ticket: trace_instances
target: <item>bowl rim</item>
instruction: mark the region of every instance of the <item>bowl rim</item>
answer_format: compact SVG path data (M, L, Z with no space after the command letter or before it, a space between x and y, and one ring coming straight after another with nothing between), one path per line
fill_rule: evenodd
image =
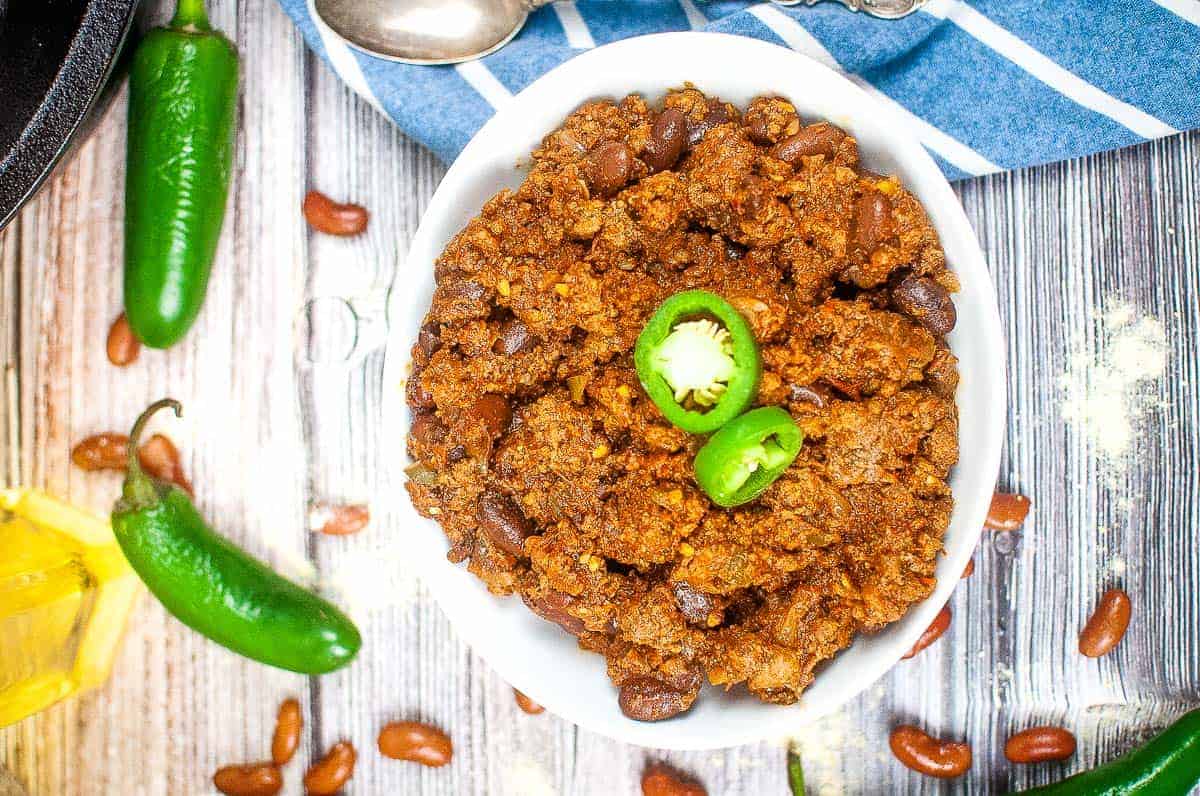
M967 250L952 265L966 289L969 283L982 310L972 326L990 370L985 372L979 444L971 448L968 469L975 473L976 488L965 502L956 491L954 513L947 535L960 524L966 534L954 549L945 548L938 564L938 585L928 598L909 607L904 616L887 626L891 636L852 685L841 689L817 708L802 700L791 706L763 705L771 713L761 723L735 731L716 726L710 736L674 731L677 720L664 722L606 721L573 709L573 703L545 694L533 676L494 653L496 641L449 589L457 587L447 570L466 571L444 559L418 562L421 578L461 638L509 683L563 719L604 736L639 745L674 750L701 750L723 748L780 736L843 706L891 670L949 599L968 560L973 556L999 469L1007 400L1004 346L996 296L978 240L958 200L935 161L909 132L909 124L838 72L800 52L762 40L730 34L691 31L647 35L621 40L581 53L533 81L483 125L447 171L424 212L402 262L411 267L414 256L428 249L434 257L417 265L432 272L433 261L448 238L432 241L438 220L454 208L459 192L474 179L478 164L488 160L488 140L498 133L531 97L539 97L574 74L602 68L607 59L634 59L663 49L703 47L707 56L730 63L729 56L740 55L779 59L781 55L878 113L877 127L888 129L889 152L900 152L923 179L922 203L945 243L947 224ZM395 324L401 304L414 302L412 291L397 283L389 294L389 331L384 363L383 426L388 439L403 440L407 436L408 412L402 388L411 363L410 352L415 332ZM416 513L403 487L387 490L400 517L432 527L446 541L439 524ZM559 118L598 94L574 95ZM858 633L851 645L826 662L831 666L864 637ZM960 419L960 468L964 467L962 452L962 405L956 396ZM572 637L562 633L563 643L576 644ZM713 48L729 51L719 59ZM918 191L906 174L906 186ZM984 496L980 483L990 484ZM624 96L619 88L611 96Z

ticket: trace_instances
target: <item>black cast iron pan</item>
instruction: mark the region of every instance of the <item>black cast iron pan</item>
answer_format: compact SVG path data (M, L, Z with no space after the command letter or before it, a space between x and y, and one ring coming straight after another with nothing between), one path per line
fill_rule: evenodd
M87 128L91 113L104 103L106 86L119 67L123 44L131 28L138 0L0 0L0 229L5 225L35 190L76 138Z

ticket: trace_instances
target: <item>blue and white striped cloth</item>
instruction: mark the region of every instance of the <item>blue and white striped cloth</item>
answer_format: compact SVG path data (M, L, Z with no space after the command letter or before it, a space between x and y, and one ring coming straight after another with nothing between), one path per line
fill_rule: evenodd
M628 37L656 32L698 29L752 36L796 49L841 70L875 96L901 110L950 179L956 179L1109 150L1200 126L1200 0L933 0L919 12L899 21L878 21L835 4L790 7L733 0L561 0L534 13L522 33L502 50L480 61L448 67L415 67L373 58L349 48L318 22L308 0L279 0L311 46L359 93L441 157L451 161L494 110L538 76L583 50Z

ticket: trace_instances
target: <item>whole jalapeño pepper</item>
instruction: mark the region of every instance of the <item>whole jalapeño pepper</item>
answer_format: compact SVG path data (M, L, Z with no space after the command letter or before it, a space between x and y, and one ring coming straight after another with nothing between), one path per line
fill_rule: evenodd
M667 420L684 431L700 434L715 431L741 413L751 402L756 392L761 368L758 349L750 326L738 310L718 295L702 290L690 290L671 296L658 308L639 335L635 349L635 364L640 383Z
M127 319L135 335L148 346L164 349L179 341L192 325L202 305L223 221L233 159L239 59L232 43L209 25L202 0L180 0L170 26L151 30L137 47L130 69L125 204L125 255L124 300Z
M1080 773L1056 783L1022 792L1050 796L1185 796L1200 783L1200 708L1186 713L1161 733L1142 746L1100 767Z
M140 467L137 444L145 424L155 411L168 406L181 413L179 402L165 398L151 405L137 420L130 434L128 467L122 495L111 516L113 532L130 565L169 612L185 624L218 643L246 657L284 669L307 674L325 673L348 665L361 646L360 633L350 619L330 603L282 577L210 529L186 493L176 486L152 480Z
M752 410L731 421L711 436L695 457L694 468L697 482L713 502L722 507L737 506L755 499L789 467L799 453L803 438L801 429L784 409L772 406Z

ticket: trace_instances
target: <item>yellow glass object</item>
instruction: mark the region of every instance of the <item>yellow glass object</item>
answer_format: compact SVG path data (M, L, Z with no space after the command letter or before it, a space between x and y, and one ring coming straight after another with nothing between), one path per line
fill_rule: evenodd
M0 489L0 727L16 722L69 695L99 685L107 678L123 628L140 590L139 582L126 562L105 520L32 489Z

